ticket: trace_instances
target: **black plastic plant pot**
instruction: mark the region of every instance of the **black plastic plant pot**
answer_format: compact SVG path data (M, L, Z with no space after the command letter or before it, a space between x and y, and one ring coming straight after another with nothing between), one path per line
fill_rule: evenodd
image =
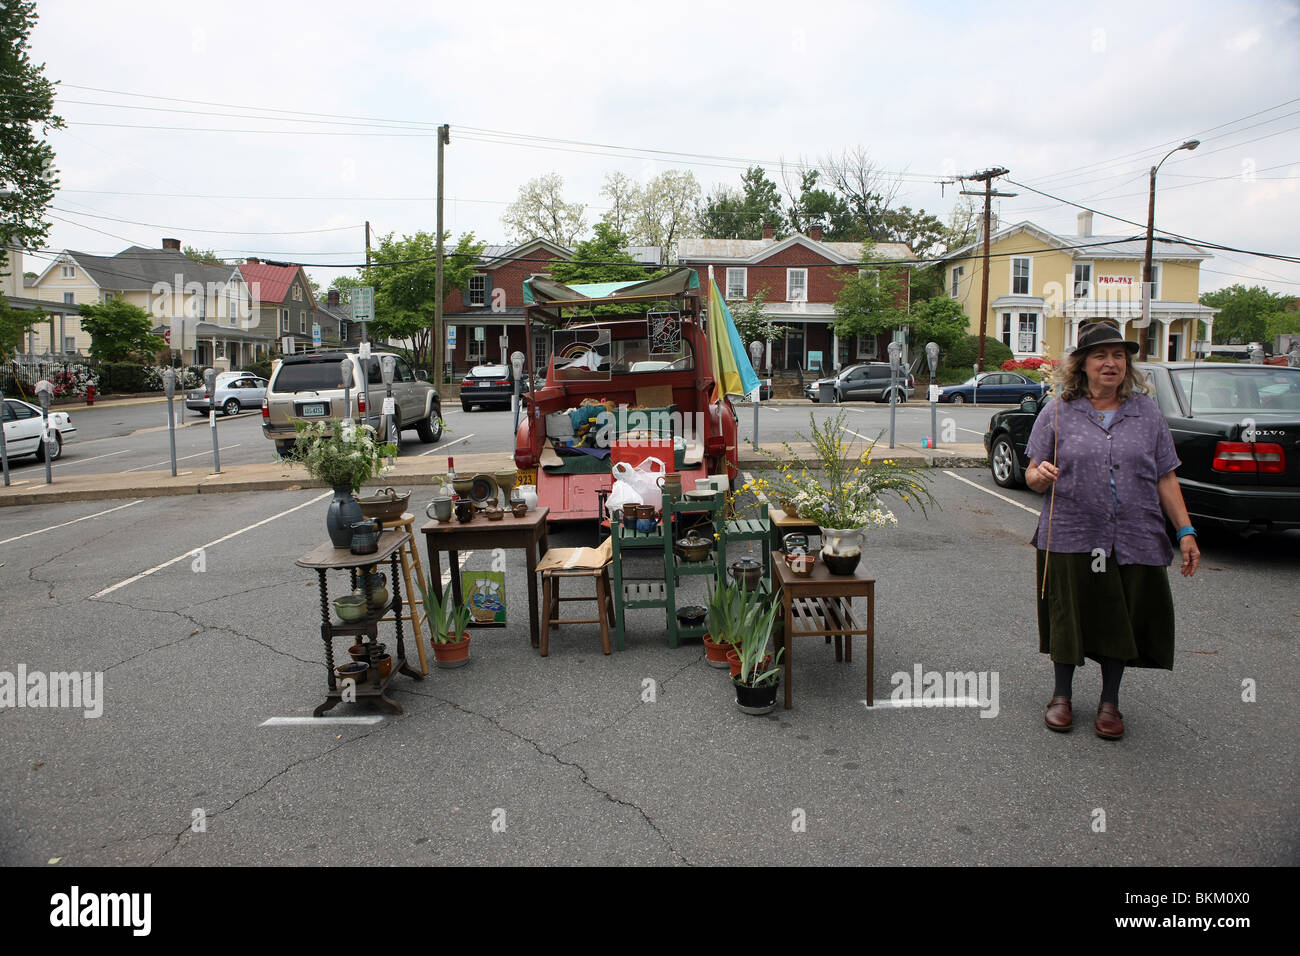
M738 679L733 678L736 694L737 705L741 711L753 715L762 715L770 713L775 707L779 678L774 678L769 681L757 686L750 686L740 683Z

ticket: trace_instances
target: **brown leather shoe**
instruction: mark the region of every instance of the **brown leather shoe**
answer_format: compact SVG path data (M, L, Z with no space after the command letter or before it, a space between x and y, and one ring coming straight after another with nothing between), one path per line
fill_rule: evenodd
M1098 708L1095 724L1095 730L1098 737L1111 740L1117 740L1122 738L1125 730L1121 715L1116 706L1108 702L1100 702Z
M1050 701L1046 712L1045 719L1046 726L1053 731L1064 732L1071 730L1073 724L1071 702L1070 698L1062 696L1055 696Z

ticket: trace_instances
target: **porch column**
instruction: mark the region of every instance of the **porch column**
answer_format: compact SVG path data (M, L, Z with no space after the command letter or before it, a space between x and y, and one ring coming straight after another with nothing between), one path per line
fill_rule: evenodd
M1156 319L1159 322L1157 347L1158 361L1170 361L1168 354L1168 336L1171 320L1169 317L1161 316Z
M1199 321L1203 321L1206 327L1205 340L1208 342L1212 342L1213 337L1212 335L1214 318L1212 316Z
M833 371L840 367L839 356L839 337L832 326L832 358L831 367Z

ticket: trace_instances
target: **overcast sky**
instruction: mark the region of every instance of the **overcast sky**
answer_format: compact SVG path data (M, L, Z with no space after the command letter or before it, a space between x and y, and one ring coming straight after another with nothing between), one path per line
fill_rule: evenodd
M112 254L131 243L156 247L164 235L232 258L249 254L318 264L362 260L364 220L379 234L435 228L435 124L452 125L446 160L446 228L498 243L508 238L499 216L525 180L552 170L563 175L569 199L588 203L588 223L600 218L603 177L616 169L642 181L669 167L692 170L706 193L717 184L737 185L746 163L790 161L861 146L886 170L907 174L898 201L945 216L959 187L937 184L944 177L1002 165L1017 182L1145 224L1148 167L1185 138L1199 137L1201 148L1172 156L1160 169L1156 222L1163 229L1243 249L1300 256L1300 4L1294 1L1067 4L861 3L527 4L280 2L198 4L148 1L38 0L32 55L61 86L58 110L69 126L52 134L62 182L49 246ZM1300 295L1300 265L1229 253L1203 264L1202 291L1242 281ZM1077 209L1001 181L1000 218L1073 233ZM1095 233L1135 235L1141 228L1098 218ZM311 268L324 285L339 271Z

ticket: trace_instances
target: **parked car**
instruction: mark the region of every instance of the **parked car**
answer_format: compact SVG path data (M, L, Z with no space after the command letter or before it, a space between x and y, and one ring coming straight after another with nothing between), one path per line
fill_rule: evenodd
M978 400L987 403L1018 403L1028 399L1040 400L1049 389L1048 385L1030 379L1015 372L983 372L958 385L948 385L940 388L938 402L960 404Z
M871 362L847 366L836 375L821 378L805 385L804 394L815 403L820 402L820 386L825 382L833 386L836 401L872 400L882 402L890 400L891 367L888 362ZM896 390L898 403L908 401L915 389L915 378L905 369L900 369L900 383Z
M1149 389L1169 424L1179 458L1178 479L1193 524L1216 525L1236 530L1300 528L1300 369L1252 365L1136 363ZM1005 487L1023 484L1028 461L1024 446L1041 407L1037 401L992 415L984 440L995 482Z
M486 408L490 406L509 409L512 405L514 390L513 370L504 364L476 366L468 371L460 383L460 397L462 409L467 412L477 405Z
M275 442L278 454L287 455L292 451L296 436L295 421L342 420L345 416L381 431L385 388L379 361L386 353L375 352L365 361L354 351L342 350L287 356L275 364L262 406L263 434ZM393 385L395 413L389 425L387 440L399 444L402 431L415 429L423 443L437 442L443 434L440 400L424 371L415 372L404 357L393 355L396 363ZM368 379L372 408L366 409L363 388ZM348 390L345 407L345 386Z
M217 377L215 398L209 394L206 388L191 389L186 396L186 408L205 414L214 407L221 409L223 416L237 415L241 410L260 408L267 388L268 380L246 373L223 373Z
M7 454L10 459L34 453L37 462L44 462L46 453L46 444L42 440L42 415L40 407L17 399L4 399L3 426ZM54 447L50 453L50 461L59 460L64 440L76 432L68 413L51 411L48 417L54 440Z

